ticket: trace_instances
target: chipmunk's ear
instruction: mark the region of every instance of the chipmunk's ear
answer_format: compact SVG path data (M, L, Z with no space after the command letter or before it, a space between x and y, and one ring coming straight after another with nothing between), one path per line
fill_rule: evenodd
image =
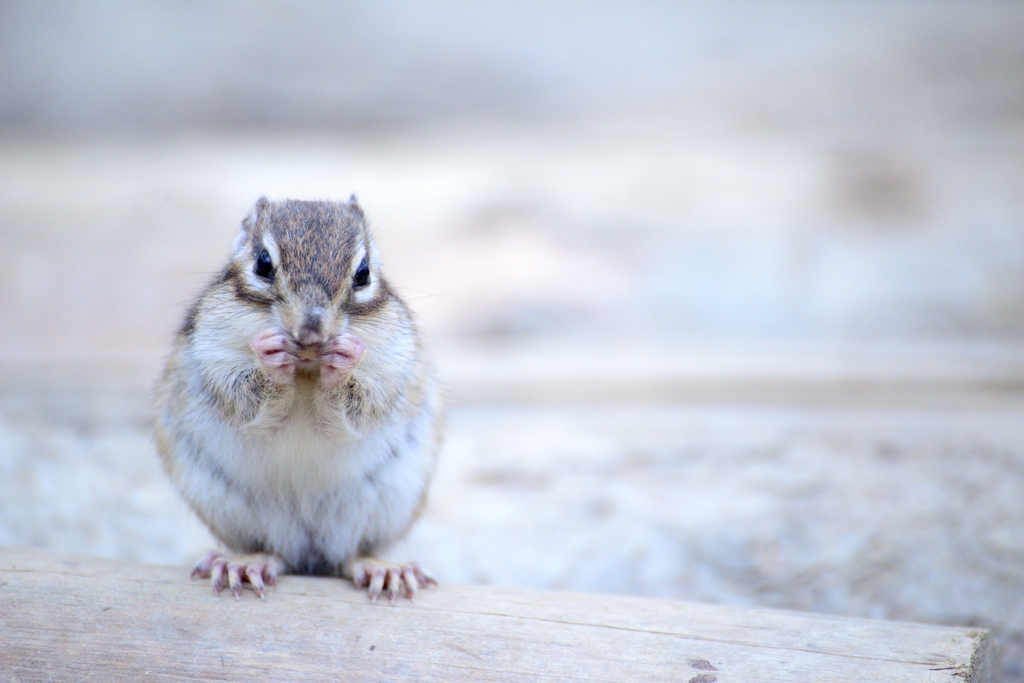
M361 218L365 218L363 210L358 203L357 198L354 192L350 197L348 201L348 206L356 212Z
M234 255L237 256L244 250L261 218L267 213L272 203L265 196L261 196L247 215L241 222L239 233L236 238L233 248Z

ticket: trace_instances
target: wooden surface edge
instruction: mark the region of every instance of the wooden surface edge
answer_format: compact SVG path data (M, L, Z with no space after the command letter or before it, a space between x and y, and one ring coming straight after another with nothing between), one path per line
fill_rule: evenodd
M301 680L318 676L302 666L344 667L350 680L408 679L513 680L533 676L540 680L671 680L688 671L682 680L748 681L782 669L776 680L799 680L820 670L819 681L848 681L883 676L902 681L991 681L995 674L991 639L984 630L711 605L639 597L553 593L526 589L452 586L424 593L415 603L371 606L365 595L334 579L284 576L280 589L261 602L248 592L237 603L227 594L215 599L203 582L189 580L187 568L161 567L7 547L0 565L0 622L11 650L0 656L0 672L5 680L72 680L94 670L109 668L128 677L140 673L140 652L161 651L163 660L144 671L195 680L241 680L264 667L275 673L268 680ZM348 649L352 643L393 638L396 631L409 634L393 659L383 663L366 659L366 652ZM218 670L213 650L201 656L186 652L219 644L233 653L236 672ZM69 657L63 669L51 669L34 679L31 670L63 652ZM277 621L272 629L231 633L236 620L251 625L269 617ZM333 631L310 646L301 629ZM400 657L415 643L433 642L416 656ZM549 671L538 663L558 653L563 659ZM92 649L115 651L107 659L88 660ZM294 652L280 649L280 641L290 638ZM902 659L885 652L906 646ZM695 662L715 668L690 671Z
M996 683L998 679L998 655L994 641L990 633L986 630L979 633L978 640L970 661L969 677L964 680L981 683Z

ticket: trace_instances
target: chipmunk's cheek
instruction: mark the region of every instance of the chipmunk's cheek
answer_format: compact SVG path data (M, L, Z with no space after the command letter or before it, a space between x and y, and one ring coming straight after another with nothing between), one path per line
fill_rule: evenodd
M295 359L287 350L287 337L282 333L272 330L267 330L256 335L251 342L252 348L264 370L273 381L280 382L286 382L291 380L295 372Z
M320 366L321 378L325 383L332 384L338 383L347 379L362 359L365 351L365 344L357 337L349 333L345 333L336 336L320 356Z

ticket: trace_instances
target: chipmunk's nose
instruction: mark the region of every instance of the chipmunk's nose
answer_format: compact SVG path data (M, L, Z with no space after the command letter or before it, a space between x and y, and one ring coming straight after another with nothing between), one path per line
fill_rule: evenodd
M307 312L304 316L302 323L296 336L296 340L300 345L307 346L324 342L323 325L324 312L320 309L314 309Z

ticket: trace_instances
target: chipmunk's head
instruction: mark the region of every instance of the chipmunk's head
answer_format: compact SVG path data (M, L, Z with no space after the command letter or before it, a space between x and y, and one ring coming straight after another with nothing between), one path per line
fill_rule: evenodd
M243 223L235 244L231 273L236 297L270 313L270 326L253 339L253 347L265 365L284 368L287 374L298 368L328 374L333 369L351 370L360 361L364 348L363 341L349 330L353 318L371 316L388 301L389 291L381 278L377 252L367 227L363 212L354 197L346 203L286 200L275 203L261 197Z

